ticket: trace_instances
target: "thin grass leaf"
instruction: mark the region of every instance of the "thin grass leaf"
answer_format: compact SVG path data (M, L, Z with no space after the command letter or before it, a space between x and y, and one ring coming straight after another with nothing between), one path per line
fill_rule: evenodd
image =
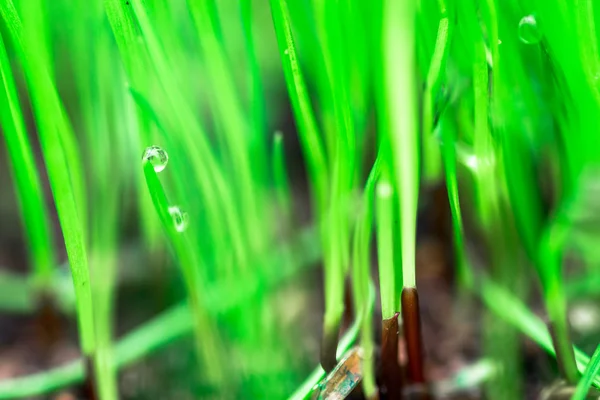
M255 251L262 251L264 235L261 234L261 225L258 219L260 214L257 198L256 188L253 183L256 175L264 180L267 168L266 159L260 157L251 166L248 151L248 132L251 127L239 101L229 65L220 40L216 2L212 0L204 1L188 1L187 3L195 23L199 42L203 52L203 61L212 86L209 92L211 99L210 103L214 117L222 124L221 134L228 160L231 164L236 191L241 198L240 206L242 210L239 217L245 226L237 228L246 230L247 239ZM266 154L263 148L262 154Z
M486 306L500 317L520 330L533 340L552 356L557 356L552 339L546 325L522 303L501 287L485 278L479 281L480 289L478 292L481 296L483 301ZM575 355L577 363L577 369L582 373L590 362L590 358L577 348L574 348ZM600 377L594 376L593 383L597 388L600 388Z
M84 208L83 196L75 193L74 187L83 188L82 180L78 179L77 173L83 171L79 163L73 160L72 147L66 137L72 138L72 133L56 90L45 66L35 52L35 48L28 48L22 39L22 27L12 1L4 0L0 3L0 13L6 25L13 44L17 51L27 78L40 134L40 141L68 256L77 300L77 313L82 352L90 356L95 350L95 335L90 278L81 218Z
M19 102L10 64L4 43L0 36L0 74L2 78L2 89L0 93L0 104L5 104L5 107L0 107L0 123L3 129L4 137L10 158L11 170L14 179L19 207L28 244L29 254L33 267L32 280L41 288L47 288L52 274L55 257L50 232L50 220L47 208L44 202L44 196L34 156L26 129L24 117Z
M193 311L194 327L196 338L196 349L204 371L209 379L214 383L222 383L224 379L224 369L219 356L221 344L215 332L200 293L202 286L198 269L199 262L192 251L191 244L183 232L178 228L177 223L171 213L171 207L151 160L146 158L143 162L144 177L154 205L169 242L172 245L182 272L187 288L190 306Z
M272 165L274 185L278 204L288 224L292 222L293 211L292 198L285 160L285 153L284 149L283 136L281 132L276 132L273 141L273 158Z
M419 146L417 126L417 119L414 54L415 43L414 22L416 10L416 2L411 0L404 2L387 1L384 6L384 67L388 124L386 133L391 144L394 169L395 173L393 179L399 191L402 251L402 271L404 287L416 287L415 269L416 233L416 220L419 185Z
M360 344L364 355L362 388L367 399L371 399L377 392L375 380L375 348L373 336L373 315L371 307L368 301L368 295L373 285L370 272L370 247L372 234L374 197L375 187L380 171L380 163L378 157L368 176L363 195L362 206L354 234L353 240L352 274L352 283L354 299L354 306L358 313L363 313Z
M328 175L327 160L304 79L299 63L290 23L288 4L282 0L270 0L271 11L279 49L282 66L284 71L287 89L298 126L299 138L307 161L307 165L311 178L313 195L319 215L323 215L327 204Z
M393 187L389 180L386 171L383 170L376 189L375 198L375 203L377 226L377 251L381 305L382 319L391 319L398 310L397 306L398 300L396 296L395 279L396 273L394 265L393 220Z

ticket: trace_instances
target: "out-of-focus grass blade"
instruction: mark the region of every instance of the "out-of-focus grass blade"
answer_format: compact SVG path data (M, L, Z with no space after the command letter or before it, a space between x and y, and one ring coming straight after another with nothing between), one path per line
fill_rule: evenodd
M151 354L193 331L193 318L188 302L183 302L162 313L126 335L116 343L114 350L114 368L118 369L136 362L145 356ZM50 392L59 388L80 382L84 379L83 365L81 360L43 372L23 377L0 381L0 399L9 399L34 396ZM297 261L292 269L266 279L265 287L276 287L282 282L309 267L315 267L320 256L318 229L308 228L301 232L290 244L290 248L275 254L265 262L272 265L280 265L290 251L305 256ZM247 278L241 278L239 286L232 289L230 285L215 286L212 291L205 294L204 299L207 309L214 314L223 313L254 295L253 289L261 285L246 284ZM21 289L26 287L27 281L10 277L14 282L12 286ZM235 303L222 301L232 292L239 293ZM354 331L354 339L358 332L358 325Z
M292 199L285 161L285 153L284 149L283 136L281 132L276 132L273 141L273 169L272 167L274 184L277 200L286 220L286 224L292 223L293 210Z
M573 395L572 400L585 400L593 381L597 378L598 372L600 372L600 344L596 349L589 363L585 369Z
M10 64L4 43L0 36L0 75L2 79L2 89L0 93L0 104L5 105L0 108L0 123L2 127L9 155L22 219L26 234L30 256L34 271L32 275L34 282L44 288L50 281L55 257L50 232L50 221L47 208L44 202L44 196L34 156L25 126L24 117L20 106L16 88Z
M479 282L479 292L485 305L496 314L517 328L532 339L548 353L555 356L556 352L554 348L552 339L545 324L522 303L503 288L493 283L486 278L482 278ZM578 371L583 372L590 361L589 357L576 348L574 348ZM594 376L593 383L596 387L600 388L600 377Z
M400 194L400 208L402 255L402 271L404 287L416 287L415 269L416 229L416 220L419 184L419 144L417 126L417 99L415 82L416 72L414 63L415 55L415 25L416 1L409 0L402 2L387 1L384 6L383 40L385 88L388 124L386 132L389 136L392 153L394 175L392 179L396 184Z
M372 308L368 302L369 292L374 290L369 286L373 286L371 277L370 248L373 224L373 212L375 187L380 170L380 162L378 157L368 176L363 195L362 206L354 234L353 243L352 272L352 283L355 309L359 313L363 314L361 330L361 346L364 354L363 371L363 391L367 399L371 399L376 393L375 370L375 353L373 335L373 319Z
M72 142L73 134L62 105L50 76L42 58L36 52L36 47L24 42L22 35L22 25L11 0L1 0L0 5L0 13L7 27L12 43L16 50L26 75L39 131L40 141L64 239L74 283L77 301L78 319L83 354L91 355L95 348L95 333L89 270L81 218L85 211L83 191L83 179L77 174L84 172Z
M150 195L167 237L175 252L187 287L190 304L193 314L196 343L199 360L202 364L202 369L213 383L219 384L223 382L225 371L219 356L221 354L219 341L211 321L209 317L200 292L203 286L199 273L199 261L192 249L192 245L183 232L178 231L170 211L170 206L163 188L151 161L144 159L143 164L144 174Z

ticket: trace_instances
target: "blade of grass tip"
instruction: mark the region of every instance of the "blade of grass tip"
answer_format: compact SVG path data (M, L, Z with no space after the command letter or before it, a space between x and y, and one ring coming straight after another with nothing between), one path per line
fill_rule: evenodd
M285 160L285 152L283 140L283 136L281 132L276 132L273 141L273 168L273 178L277 201L280 208L283 213L285 223L289 228L293 222L293 211L292 198Z
M192 251L192 246L186 239L184 232L186 220L183 215L172 216L173 209L169 204L165 193L156 171L162 171L166 164L166 154L162 148L150 147L145 154L143 161L143 171L147 186L157 213L167 237L173 247L187 287L189 299L194 318L194 325L196 337L196 349L198 353L198 358L201 363L202 370L213 383L221 385L224 381L224 372L223 361L219 355L223 353L221 349L222 345L215 331L202 300L200 291L203 286L199 279L198 266L198 261Z
M458 178L456 164L456 150L455 146L456 138L456 133L454 129L454 125L450 120L449 124L446 119L446 115L442 117L440 126L442 137L442 158L444 166L445 176L452 221L454 254L459 285L460 284L465 290L473 285L473 274L466 259L465 251L463 222L458 189Z
M47 209L35 159L27 133L23 114L20 106L16 88L4 43L0 36L0 74L2 78L2 90L0 94L0 103L6 105L0 108L0 124L3 129L4 137L10 159L11 170L14 180L21 217L26 234L30 258L34 268L33 277L34 284L43 289L50 285L55 257L50 231L51 224Z
M596 377L600 371L600 344L596 349L590 360L590 361L577 385L575 392L570 400L585 400L595 377Z
M290 400L304 400L309 399L314 390L316 385L322 380L326 373L326 371L319 365L288 399ZM351 326L341 339L337 351L336 357L340 358L353 346L360 331L364 314L359 314ZM375 291L373 285L369 285L368 304L372 311L373 305L374 307Z
M298 129L300 141L307 163L317 215L322 216L326 208L328 188L328 172L326 156L309 96L297 57L296 50L292 33L287 2L283 0L270 0L271 11L287 88Z
M72 183L73 175L68 171L81 165L68 163L62 136L66 135L70 130L57 94L45 66L41 65L36 54L23 46L21 36L21 25L12 1L4 0L0 2L0 13L6 24L13 43L19 55L28 81L33 102L40 135L40 141L48 175L65 243L77 299L77 313L82 352L89 357L95 351L95 334L91 291L88 264L85 243L79 211L84 204L77 204Z
M449 50L449 45L451 38L451 30L449 26L449 19L446 15L445 3L441 2L442 12L442 17L439 22L438 29L434 51L427 75L423 97L423 111L422 122L424 155L423 166L423 178L425 182L434 181L438 179L442 174L441 167L441 161L439 145L433 133L433 117L435 112L433 102L434 97L439 89L443 74L446 60Z

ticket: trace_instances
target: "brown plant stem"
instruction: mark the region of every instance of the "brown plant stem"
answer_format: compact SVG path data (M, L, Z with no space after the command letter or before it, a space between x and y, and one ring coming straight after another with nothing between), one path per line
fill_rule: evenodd
M386 398L390 400L402 399L403 376L398 361L398 330L399 332L398 321L399 313L395 313L394 317L382 320L382 337L381 360L381 371L382 385L385 387L387 394Z
M320 363L323 369L328 373L332 371L336 367L337 363L337 359L336 355L339 337L338 333L338 329L333 329L327 326L324 326L322 340L321 344L320 359Z
M406 287L402 289L401 298L401 303L403 323L403 328L407 351L408 361L408 378L410 384L425 384L423 361L423 352L419 302L417 289L413 287Z
M547 321L547 326L552 339L553 344L556 351L556 358L558 369L560 374L566 382L572 385L576 385L578 381L578 376L570 376L565 365L567 363L571 363L572 365L576 365L574 352L572 347L565 351L564 347L559 345L557 329L556 324L551 321ZM569 337L569 331L563 333L567 336L568 343L572 343Z

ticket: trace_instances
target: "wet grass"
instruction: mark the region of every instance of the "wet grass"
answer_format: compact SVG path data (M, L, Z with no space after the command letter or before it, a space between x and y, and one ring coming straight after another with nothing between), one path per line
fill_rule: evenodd
M598 196L600 88L596 23L600 11L591 1L565 2L434 1L332 2L253 2L108 0L91 6L66 1L0 0L0 116L31 273L24 280L7 273L0 285L23 287L22 296L0 296L1 309L25 314L34 310L40 299L52 298L53 313L65 311L55 280L73 282L82 360L40 374L0 382L0 399L45 393L83 380L101 400L118 399L118 370L184 335L194 334L200 382L222 397L307 398L355 343L362 349L362 390L368 399L378 398L380 386L399 399L411 385L436 386L428 381L419 305L431 300L418 295L417 214L427 203L428 188L445 185L449 199L456 304L483 302L481 362L491 366L481 379L487 399L522 398L528 385L521 348L523 333L556 358L554 377L565 380L582 399L591 385L598 386L598 353L590 359L573 342L569 320L570 301L598 294L592 284L598 275ZM166 259L170 268L164 285L186 300L117 340L114 302L120 288L119 271L128 267L149 278L167 266L123 265L122 248L131 240L151 259ZM322 260L324 303L319 364L303 384L315 360L297 342L316 328L303 326L304 317L317 312L288 294L281 311L273 298L291 277L307 268L306 258ZM280 92L286 88L309 185L312 233L306 247L292 245L300 220L286 144L295 142L290 125L283 122ZM60 252L52 231L61 231L72 277L61 279ZM398 340L402 336L406 345L407 365L398 365ZM289 317L298 308L302 317L290 322ZM379 300L381 321L373 310ZM152 156L143 151L156 144ZM168 166L159 159L168 152ZM383 337L374 337L380 323Z

